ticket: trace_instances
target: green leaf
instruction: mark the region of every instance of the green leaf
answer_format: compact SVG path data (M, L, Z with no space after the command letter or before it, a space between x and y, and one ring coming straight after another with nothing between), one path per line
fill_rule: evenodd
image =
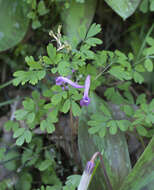
M154 39L151 37L149 35L146 39L146 43L149 44L147 45L151 47L148 47L143 50L143 56L144 54L147 58L149 55L153 55L154 53Z
M154 99L152 99L149 105L149 111L153 112L154 106Z
M33 57L31 56L27 57L29 56L26 56L25 59L26 62L31 69L35 69L38 70L43 68L41 64L40 63L35 61Z
M71 100L67 99L64 104L62 110L65 114L66 113L69 111L70 107L70 101Z
M60 75L64 76L68 76L70 73L71 72L70 67L70 63L66 61L62 61L58 64L58 68L57 68Z
M129 91L125 91L124 93L124 97L127 99L125 99L128 104L132 105L136 102L134 102L134 98L131 92Z
M111 120L107 123L107 127L113 127L114 128L115 127L116 129L117 125L116 120Z
M16 130L13 136L13 138L16 138L24 134L25 130L25 128L20 128Z
M17 150L13 149L8 149L10 150L5 153L5 157L3 159L4 163L6 160L5 167L6 169L10 171L13 171L17 169L17 160L14 158L19 158L20 155L18 151L17 153ZM9 163L8 160L11 160Z
M102 40L101 40L97 38L89 38L84 42L91 46L96 46L98 43L98 45L102 44Z
M143 104L141 103L146 103L146 95L145 94L141 94L137 97L136 104L136 105Z
M132 78L131 73L124 70L125 69L120 66L113 66L109 71L110 74L121 80L125 80L123 79L128 80L130 80Z
M3 159L5 155L4 156L6 149L5 147L0 147L0 160L2 160Z
M46 160L42 162L41 163L38 169L41 171L43 171L50 167L52 163L51 160Z
M54 61L54 60L56 56L56 48L53 46L54 45L50 43L47 47L47 52L52 61Z
M8 121L4 124L4 126L6 131L11 131L9 130L13 129L13 131L18 129L19 125L18 122L15 122L10 120Z
M124 132L128 130L128 129L131 125L131 122L128 120L121 120L117 121L117 124L120 130Z
M32 92L32 97L34 100L35 101L41 100L40 99L40 93L39 92L35 90L35 91Z
M52 108L53 106L53 104L51 103L47 103L49 104L45 104L43 108L48 110Z
M51 71L54 75L58 70L58 68L52 68Z
M47 114L47 120L52 123L55 123L59 120L57 119L59 108L57 108L59 107L55 108L50 112Z
M117 87L121 90L128 91L131 84L130 82L125 82L123 83L118 85Z
M154 11L154 1L151 1L150 6L150 10L153 11Z
M62 94L60 92L59 94L55 94L52 98L53 99L51 99L53 104L56 105L60 103L62 99Z
M19 146L21 146L24 142L25 138L23 134L22 136L21 136L16 140L16 144Z
M141 84L145 81L144 80L143 76L139 73L135 71L133 74L134 81L137 83Z
M111 88L107 88L107 90L106 90L104 95L106 96L108 100L111 100L112 96L115 94L115 90L112 86Z
M47 122L47 128L46 126L47 132L47 133L51 134L52 133L55 131L55 127L53 123L49 122Z
M33 20L32 23L32 27L34 30L40 27L41 27L41 23L40 22L37 18Z
M94 52L89 50L84 50L83 52L86 56L87 59L93 59L94 57Z
M27 0L27 3L31 4L32 9L35 10L37 7L37 0L34 0L30 1L32 0Z
M23 85L27 82L31 83L33 85L37 84L39 80L43 79L45 77L46 73L46 71L44 70L36 71L32 70L34 71L28 70L30 71L18 71L13 74L14 77L16 77L13 82L14 85L16 86L20 84L21 83Z
M26 110L20 109L15 112L15 116L16 120L24 120L26 117L28 113Z
M27 17L28 7L27 3L23 0L17 1L19 0L12 0L14 1L6 0L0 0L0 51L3 51L13 47L14 46L20 42L24 37L28 28L29 19Z
M109 108L104 104L102 104L100 108L105 115L111 117L111 113Z
M46 120L42 120L40 124L40 128L42 131L46 131L45 130L47 126L47 124Z
M33 111L32 113L28 113L26 117L27 123L30 124L34 121L35 117L35 113Z
M153 61L152 63L151 59L146 59L146 62L145 60L144 65L148 72L152 72L153 70Z
M19 186L19 189L26 190L30 190L32 185L32 180L33 182L31 173L26 172L22 172L19 176L19 180L17 184L17 190Z
M101 30L101 28L99 24L93 23L90 27L87 34L86 39L87 39L94 36L100 32Z
M68 95L66 91L63 91L62 93L62 97L65 99L67 99L67 95Z
M109 131L111 135L115 135L117 132L117 125L113 126L112 125L109 129Z
M46 8L44 1L40 1L38 4L38 12L40 16L42 16L48 13L50 11L47 9Z
M76 93L73 94L72 99L76 101L79 100L81 100L83 95L78 93L76 90Z
M147 45L154 46L154 38L148 36L146 39L146 42L149 44Z
M154 115L152 114L148 114L145 119L146 122L149 123L149 124L154 123Z
M81 110L79 106L76 102L72 101L71 107L72 105L71 109L72 107L72 112L74 116L79 116L81 112Z
M66 185L75 185L73 186L78 187L81 177L80 175L71 175L67 177Z
M135 70L138 72L145 72L146 71L143 65L144 64L138 64L135 66Z
M124 181L122 184L121 188L118 190L145 190L143 189L149 190L153 190L154 184L154 150L154 137L153 137L143 153L140 158L139 158L132 171Z
M46 190L61 190L62 188L62 187L58 185L53 185L55 186L48 186L47 185ZM40 190L44 190L46 189L42 189ZM71 189L70 188L70 190L71 190Z
M55 126L54 125L51 121L47 120L43 120L44 121L41 121L40 128L43 132L44 131L46 130L48 134L49 133L50 134L54 132L55 130Z
M134 58L134 56L131 52L129 53L128 54L129 61L132 61Z
M43 62L48 65L53 64L52 60L48 57L46 56L41 57L43 58Z
M139 126L136 127L136 129L139 134L139 135L144 136L146 136L147 132L147 131L144 127L139 125Z
M99 131L99 136L103 138L103 136L104 138L107 132L107 129L104 127L100 129L102 130Z
M54 95L51 89L45 89L43 92L43 96L48 97L52 97Z
M34 20L36 16L36 13L34 11L30 11L27 15L28 18Z
M88 128L88 132L91 134L94 134L98 132L99 132L99 131L101 128L101 126L97 126L93 127L92 126L89 130ZM89 125L91 124L89 123L88 123Z
M31 142L32 138L32 132L30 130L26 130L24 133L24 137L26 142L29 143Z
M146 0L142 0L140 6L140 11L143 11L141 12L146 13L148 10L148 3L150 3Z
M25 110L29 111L33 111L35 107L35 102L30 98L25 98L27 99L22 102L22 103L24 107Z
M133 108L131 107L133 106L128 105L124 105L123 108L123 110L127 116L132 116L134 112Z
M119 15L125 20L126 19L134 13L136 9L140 2L140 0L132 0L134 1L128 0L105 0L106 3Z
M127 60L127 56L122 52L118 50L115 50L115 56L116 54L121 61L122 58L123 62L125 60Z

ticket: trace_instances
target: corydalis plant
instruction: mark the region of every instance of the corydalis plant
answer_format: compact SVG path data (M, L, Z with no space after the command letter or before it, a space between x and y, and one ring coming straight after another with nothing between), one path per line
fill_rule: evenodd
M78 84L72 81L66 77L63 77L61 76L56 79L56 85L62 85L66 83L70 85L75 88L80 89L80 88L84 88L84 93L83 97L80 101L80 105L83 106L88 106L90 103L90 99L88 93L89 95L90 83L90 76L89 74L86 78L84 86Z

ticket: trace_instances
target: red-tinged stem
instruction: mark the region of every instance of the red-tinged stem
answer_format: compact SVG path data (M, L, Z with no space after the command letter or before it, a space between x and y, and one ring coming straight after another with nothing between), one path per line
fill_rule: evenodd
M107 185L109 190L113 190L112 186L106 171L105 165L103 159L103 158L100 152L96 152L93 156L91 160L92 161L94 161L98 155L100 159L100 160L104 175Z

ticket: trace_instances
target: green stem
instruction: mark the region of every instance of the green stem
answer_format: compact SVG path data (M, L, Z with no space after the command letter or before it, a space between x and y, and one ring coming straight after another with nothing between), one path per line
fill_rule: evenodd
M103 159L103 158L100 152L96 152L93 156L91 160L92 161L93 160L94 161L98 155L100 159L100 161L104 175L106 183L107 183L108 190L113 190L111 183L107 174L107 173ZM95 169L96 168L95 170L94 168L94 172L92 174L91 180L92 178L95 173L98 166L99 164L99 162L97 162Z
M1 85L0 86L0 90L6 87L7 86L8 86L13 83L13 79Z
M110 64L106 66L104 70L99 73L95 78L96 81L109 67L115 62L111 62Z
M154 27L154 23L149 30L146 36L145 37L143 42L140 48L139 52L137 56L136 60L137 62L140 57L144 48L146 43L147 37L149 37Z
M99 159L96 163L96 165L93 171L90 181L89 186L90 186L92 180L95 174L98 167L100 163L100 161Z
M143 137L138 134L139 141L140 141L143 148L144 150L146 147L144 143Z
M13 103L16 99L11 99L13 100L10 100L0 103L0 107Z

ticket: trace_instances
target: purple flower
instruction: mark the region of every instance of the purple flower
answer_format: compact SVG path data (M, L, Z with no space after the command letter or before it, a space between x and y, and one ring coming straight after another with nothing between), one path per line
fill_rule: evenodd
M89 160L91 161L88 161L85 169L82 175L79 186L78 185L78 190L87 190L91 180L93 170L95 165L93 160Z
M60 76L60 78L59 76L56 80L56 85L61 85L67 83L71 85L72 87L77 88L84 88L84 86L80 85L79 85L76 83L65 77Z
M83 106L88 106L90 103L90 98L88 96L90 85L90 75L88 75L85 81L84 89L84 93L83 97L80 101L80 105Z
M56 85L62 85L66 83L70 85L75 88L84 88L84 93L83 97L80 101L80 105L83 106L88 106L90 103L90 99L88 95L90 86L90 75L88 75L85 81L85 82L84 86L78 84L72 81L68 78L67 77L63 77L61 76L56 79Z
M76 72L74 71L76 70L72 69L72 73Z
M94 167L95 166L94 161L88 161L85 169L85 172L90 175L91 174L92 174Z

